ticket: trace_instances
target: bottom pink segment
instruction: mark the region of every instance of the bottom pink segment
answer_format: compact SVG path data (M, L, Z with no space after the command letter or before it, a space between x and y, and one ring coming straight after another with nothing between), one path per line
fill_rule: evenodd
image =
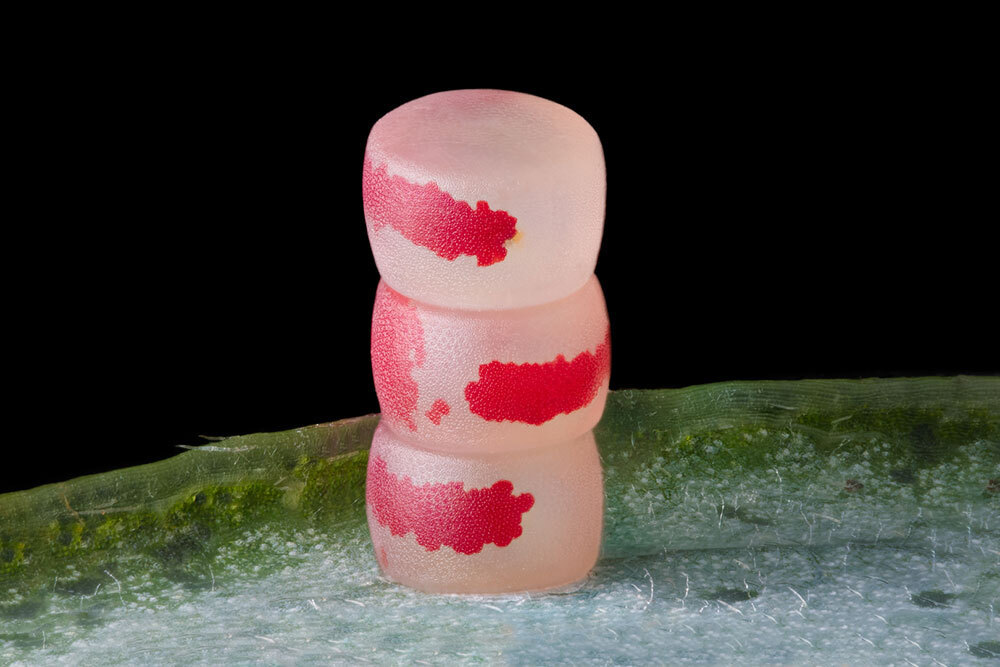
M374 435L369 461L367 503L368 520L377 560L388 579L428 592L491 593L538 590L562 586L584 578L598 559L603 523L603 481L596 444L591 432L565 443L513 453L457 456L424 450L404 442L382 424Z

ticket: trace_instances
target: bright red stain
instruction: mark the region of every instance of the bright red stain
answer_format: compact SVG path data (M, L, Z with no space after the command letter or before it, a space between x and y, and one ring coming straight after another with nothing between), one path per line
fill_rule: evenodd
M374 382L380 405L383 414L403 422L412 430L416 430L415 414L417 406L418 386L411 374L413 368L422 366L425 359L423 331L414 303L382 283L378 290L372 326L371 345L371 356Z
M443 416L450 414L450 407L448 403L439 397L434 402L431 407L426 413L426 415L433 424L439 425Z
M478 201L475 210L465 201L458 201L432 181L424 185L417 185L397 175L390 176L385 165L375 168L366 156L363 166L362 194L365 213L376 231L388 224L413 243L427 248L451 262L461 255L476 256L478 266L488 266L503 260L507 253L505 242L515 236L517 220L506 212L491 210L487 201Z
M509 421L540 425L560 414L568 414L589 404L596 396L602 383L610 375L610 328L603 342L597 346L595 352L585 351L569 361L559 354L552 362L519 364L494 361L479 366L479 380L469 383L464 390L471 411L489 421Z
M442 546L451 546L457 553L468 554L480 553L485 544L492 543L499 547L505 547L522 534L521 517L534 505L534 497L529 493L513 494L513 484L507 480L498 480L490 488L464 490L462 481L414 485L408 476L400 478L388 472L386 463L379 455L370 460L366 488L366 499L380 525L388 526L392 535L401 536L414 532L418 543L429 551L436 551Z

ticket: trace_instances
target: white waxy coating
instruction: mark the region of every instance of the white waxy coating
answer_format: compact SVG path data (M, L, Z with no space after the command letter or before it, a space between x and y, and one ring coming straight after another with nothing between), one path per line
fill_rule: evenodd
M382 278L395 290L418 301L446 307L472 309L508 309L551 302L577 291L594 271L603 229L606 184L603 150L596 132L580 115L560 104L525 93L495 90L455 90L428 95L399 106L378 121L370 133L366 149L364 186L366 222L373 253ZM481 201L515 219L514 228L494 229L488 239L480 238L484 226L498 221L466 220L472 209L483 212ZM449 246L453 259L440 255L441 246ZM478 247L488 256L468 254Z

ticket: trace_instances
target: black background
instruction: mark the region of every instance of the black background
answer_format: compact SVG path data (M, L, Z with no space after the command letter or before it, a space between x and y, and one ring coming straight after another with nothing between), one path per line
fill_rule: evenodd
M254 39L214 46L162 38L151 48L137 37L85 45L47 70L51 77L17 102L28 146L18 178L33 202L16 222L31 232L30 265L7 283L16 343L9 353L29 370L8 380L17 397L7 417L16 427L0 477L0 492L165 458L210 436L277 430L378 411L368 358L370 315L378 277L366 240L359 176L367 132L381 115L419 95L452 88L493 87L534 93L571 107L593 124L604 143L608 174L607 226L597 268L612 319L613 389L671 387L736 379L998 374L996 302L995 186L976 165L987 117L983 87L933 68L932 61L782 51L755 45L665 51L662 57L600 54L458 70L415 59L383 67L362 50L339 52L287 37L278 44Z

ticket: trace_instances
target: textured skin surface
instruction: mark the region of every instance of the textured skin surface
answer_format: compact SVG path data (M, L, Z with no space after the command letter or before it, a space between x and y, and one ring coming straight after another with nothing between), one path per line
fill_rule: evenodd
M597 561L603 525L603 482L600 462L592 431L558 445L513 453L457 455L429 451L406 443L381 424L373 437L368 470L367 514L375 555L386 577L428 592L497 592L535 590L565 585L583 578Z
M380 283L377 293L375 309L373 314L371 355L374 380L382 413L392 415L397 426L415 430L418 401L418 386L413 376L413 371L424 365L425 357L423 328L417 313L416 305L410 300ZM443 412L443 407L439 405L436 412Z
M367 228L375 260L382 278L397 291L426 304L469 309L500 309L524 307L558 300L578 290L594 271L603 228L606 184L603 151L597 133L582 117L560 104L527 94L494 90L457 90L428 95L394 109L375 124L368 138L362 183Z
M378 232L387 224L416 245L427 248L442 258L452 261L462 255L476 256L478 266L489 266L505 259L507 252L505 243L516 235L516 219L505 212L490 210L488 202L479 201L474 210L468 203L456 200L432 182L419 186L399 176L390 176L385 165L373 169L370 160L365 159L363 173L363 197L373 231Z
M392 535L403 536L412 531L420 545L433 552L445 545L462 554L480 553L484 546L491 543L504 548L522 534L521 516L534 505L534 496L529 491L514 496L512 483L508 480L498 480L489 487L481 489L465 489L461 480L441 483L414 484L408 476L399 477L388 472L386 460L377 456L370 459L366 488L366 501L372 508L373 515L380 525L388 526Z
M609 323L603 295L596 276L592 276L581 290L552 304L505 311L465 311L444 309L417 303L392 290L384 281L379 286L374 307L371 351L374 379L384 422L409 441L436 450L461 452L510 451L560 443L577 437L597 424L604 409L610 373Z
M465 395L471 412L489 421L508 421L540 426L560 414L570 414L590 404L597 395L610 373L610 328L594 352L585 349L568 362L562 354L557 355L554 360L541 363L521 363L493 361L479 367L480 380L466 384Z

